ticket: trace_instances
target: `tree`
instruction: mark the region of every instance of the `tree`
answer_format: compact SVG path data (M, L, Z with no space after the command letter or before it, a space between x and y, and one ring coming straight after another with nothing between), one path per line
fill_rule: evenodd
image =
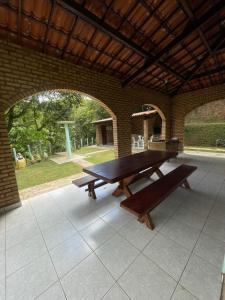
M95 101L93 101L88 98L84 98L78 107L74 108L72 118L74 119L75 127L75 131L74 133L76 144L78 147L82 138L84 140L88 138L90 139L95 137L95 126L91 123L94 121L104 118L109 117L109 115L107 111L100 105Z
M51 148L52 152L60 151L64 151L65 141L64 131L57 123L58 121L67 120L74 120L75 127L72 131L72 134L78 142L82 138L90 138L95 136L95 126L91 123L95 120L108 117L108 113L96 101L92 101L86 97L82 97L79 93L71 92L57 92L47 92L37 95L32 96L20 102L8 110L7 116L9 136L12 147L15 147L17 151L26 154L28 143L32 148L32 150L40 153L40 148L47 150Z

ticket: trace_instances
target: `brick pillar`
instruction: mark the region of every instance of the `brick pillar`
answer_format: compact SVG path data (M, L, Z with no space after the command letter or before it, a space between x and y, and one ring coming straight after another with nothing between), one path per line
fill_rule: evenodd
M101 125L97 124L96 125L96 145L102 145L102 136Z
M184 127L185 121L183 116L181 114L181 116L174 118L172 118L172 137L176 137L179 138L179 151L183 151L184 143Z
M19 197L17 184L15 174L12 156L11 149L9 143L8 134L5 119L3 114L1 112L0 117L0 208L9 206L11 205L20 206L21 203Z
M143 123L144 139L144 149L147 150L148 150L148 146L149 134L149 119L144 119Z
M123 116L119 116L118 115L116 119L113 118L113 134L114 142L115 156L116 158L126 156L131 154L131 119L130 115L126 114Z

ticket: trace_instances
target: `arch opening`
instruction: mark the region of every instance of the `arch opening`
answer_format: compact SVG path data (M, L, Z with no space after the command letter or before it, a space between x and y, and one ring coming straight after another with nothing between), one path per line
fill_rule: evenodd
M44 183L40 174L43 165L43 177L48 176L46 183L61 178L81 173L83 166L79 159L81 158L88 163L96 163L101 162L102 157L106 160L114 158L114 138L112 135L112 144L110 149L105 149L104 156L96 152L104 150L95 146L95 126L91 122L96 120L99 116L110 117L116 121L116 115L106 104L99 100L86 94L64 89L56 89L48 91L40 92L33 94L27 98L20 99L5 112L7 117L10 142L13 152L16 168L24 167L24 157L26 162L32 172L27 172L28 168L21 169L17 169L16 173L17 181L20 189ZM68 145L68 139L72 146L72 156L69 156L64 153ZM79 130L80 136L76 135L78 131L77 126L80 126ZM95 158L92 153L97 153ZM60 166L66 167L60 170ZM89 137L86 132L90 133ZM17 119L13 119L16 115ZM18 119L22 116L22 120ZM39 176L36 176L38 171Z
M131 136L132 148L132 152L137 152L146 150L150 149L155 150L153 149L161 150L165 147L166 133L166 119L164 114L156 105L150 104L145 104L138 108L137 112L133 113L131 117L131 125L132 131Z
M196 107L185 115L184 122L184 151L189 153L200 152L225 152L225 100L215 100Z

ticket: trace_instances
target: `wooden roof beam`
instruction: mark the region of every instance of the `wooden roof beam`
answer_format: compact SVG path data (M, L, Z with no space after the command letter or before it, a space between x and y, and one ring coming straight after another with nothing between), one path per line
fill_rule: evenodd
M152 59L147 59L144 65L131 76L123 82L123 86L127 85L148 69L151 65L156 63L157 62L166 54L171 50L178 44L180 43L192 33L194 32L207 22L207 21L223 9L225 8L225 1L220 1L220 2L216 4L213 8L211 8L203 15L197 20L195 21L189 21L185 27L182 33L178 36L164 48Z
M184 84L193 79L194 76L198 70L204 63L209 57L213 56L218 48L224 43L225 39L225 32L222 32L214 43L211 49L212 49L212 53L206 53L203 57L203 58L199 60L194 69L186 78L186 80L179 85L175 91L171 94L172 96L176 95L183 86Z
M55 5L55 0L51 0L51 7L49 16L46 29L45 32L44 40L43 45L42 52L45 53L47 44L48 36L48 34L49 30L52 17Z
M135 52L146 59L153 59L153 56L152 56L146 51L139 46L130 39L121 34L118 30L112 27L99 18L84 7L72 0L62 0L60 3L63 7L77 15L78 17L91 24L97 28L118 41L122 44L130 48ZM171 74L181 80L184 80L180 74L168 67L164 64L160 62L158 62L158 66L163 68L167 73Z
M224 72L225 70L225 66L221 66L223 67L220 67L209 70L208 71L195 74L192 76L192 80L194 79L198 79L204 77L216 74L217 73Z
M179 0L179 5L180 5L182 9L186 14L189 18L190 20L196 22L196 18L189 4L186 0ZM200 27L197 30L198 33L204 45L207 49L210 54L212 52L210 46L203 33Z

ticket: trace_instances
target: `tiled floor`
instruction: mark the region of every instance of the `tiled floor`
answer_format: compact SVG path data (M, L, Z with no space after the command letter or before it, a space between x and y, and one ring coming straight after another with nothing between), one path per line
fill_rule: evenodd
M193 299L218 300L220 291L220 271L225 250L225 159L182 155L176 160L172 160L164 165L162 171L167 172L183 162L199 166L198 170L191 176L190 181L193 189L189 191L179 188L151 213L157 228L153 232L136 221L134 217L120 208L119 204L123 197L116 199L110 195L116 186L108 185L97 190L98 201L90 200L85 192L71 185L25 201L22 207L0 215L0 299L26 300L31 299L51 300L72 299L113 299L162 300L166 299L179 300ZM132 190L136 191L150 182L143 181L132 186Z

